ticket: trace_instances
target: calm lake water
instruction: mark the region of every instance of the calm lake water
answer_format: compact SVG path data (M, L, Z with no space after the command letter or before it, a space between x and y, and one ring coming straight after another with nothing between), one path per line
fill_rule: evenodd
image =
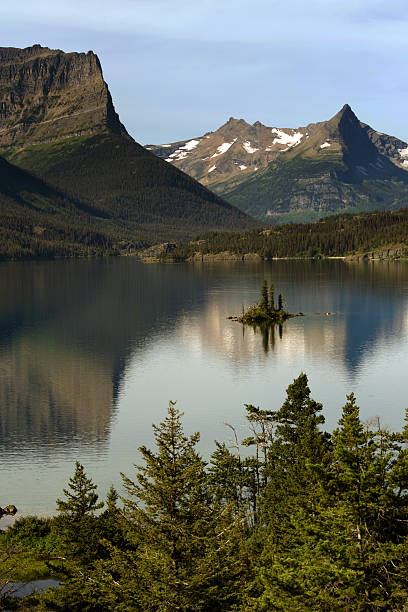
M286 386L302 371L308 374L313 397L323 403L327 429L335 427L347 393L356 392L363 419L379 416L383 425L400 429L408 401L408 264L403 262L361 264L332 261L315 262L287 261L257 264L143 265L130 258L113 260L0 263L0 506L15 504L22 514L49 514L55 512L55 499L61 495L77 459L83 463L104 497L111 483L121 490L120 470L132 478L140 444L153 445L152 423L159 423L165 416L169 400L178 400L187 432L201 431L200 451L206 456L212 451L214 439L229 440L227 423L233 424L244 438L246 432L243 404L252 403L266 409L277 409L284 399ZM275 283L276 292L285 295L290 312L303 311L306 316L292 319L268 338L225 318L258 299L263 278ZM0 526L4 527L10 519L2 518Z

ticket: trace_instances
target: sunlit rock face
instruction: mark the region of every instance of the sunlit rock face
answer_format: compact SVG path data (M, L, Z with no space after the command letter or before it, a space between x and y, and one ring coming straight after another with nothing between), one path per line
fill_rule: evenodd
M108 87L104 81L101 66L98 58L91 50L87 53L67 53L35 45L24 49L10 48L0 48L0 147L8 147L13 144L26 145L52 141L73 136L95 134L108 130L121 134L127 133L114 109Z

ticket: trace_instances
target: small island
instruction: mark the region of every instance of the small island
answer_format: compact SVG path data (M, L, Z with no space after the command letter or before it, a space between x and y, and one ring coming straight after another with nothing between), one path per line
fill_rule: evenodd
M242 309L242 315L238 317L229 317L243 324L255 326L260 325L281 324L289 318L302 315L302 313L292 314L285 310L283 306L283 299L281 294L278 295L278 303L275 307L275 292L274 285L271 284L268 291L268 282L264 280L261 290L261 299L246 310Z

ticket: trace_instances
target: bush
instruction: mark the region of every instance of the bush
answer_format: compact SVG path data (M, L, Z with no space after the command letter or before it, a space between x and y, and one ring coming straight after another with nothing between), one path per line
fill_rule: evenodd
M3 533L0 536L0 543L3 548L12 548L21 550L54 551L57 549L58 539L53 529L54 520L49 518L41 518L33 516L28 516L19 519Z

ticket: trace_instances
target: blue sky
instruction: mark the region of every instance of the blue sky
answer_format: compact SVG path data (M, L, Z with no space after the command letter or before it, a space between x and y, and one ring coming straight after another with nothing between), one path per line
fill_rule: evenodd
M408 140L408 4L406 0L285 0L118 0L114 3L103 0L71 0L65 3L55 0L20 0L16 3L2 2L0 8L1 46L25 47L37 43L66 51L95 51L99 56L116 108L129 132L142 144L166 142L197 136L217 128L231 116L279 127L293 127L327 119L334 114L346 103L350 104L360 119L376 129Z

